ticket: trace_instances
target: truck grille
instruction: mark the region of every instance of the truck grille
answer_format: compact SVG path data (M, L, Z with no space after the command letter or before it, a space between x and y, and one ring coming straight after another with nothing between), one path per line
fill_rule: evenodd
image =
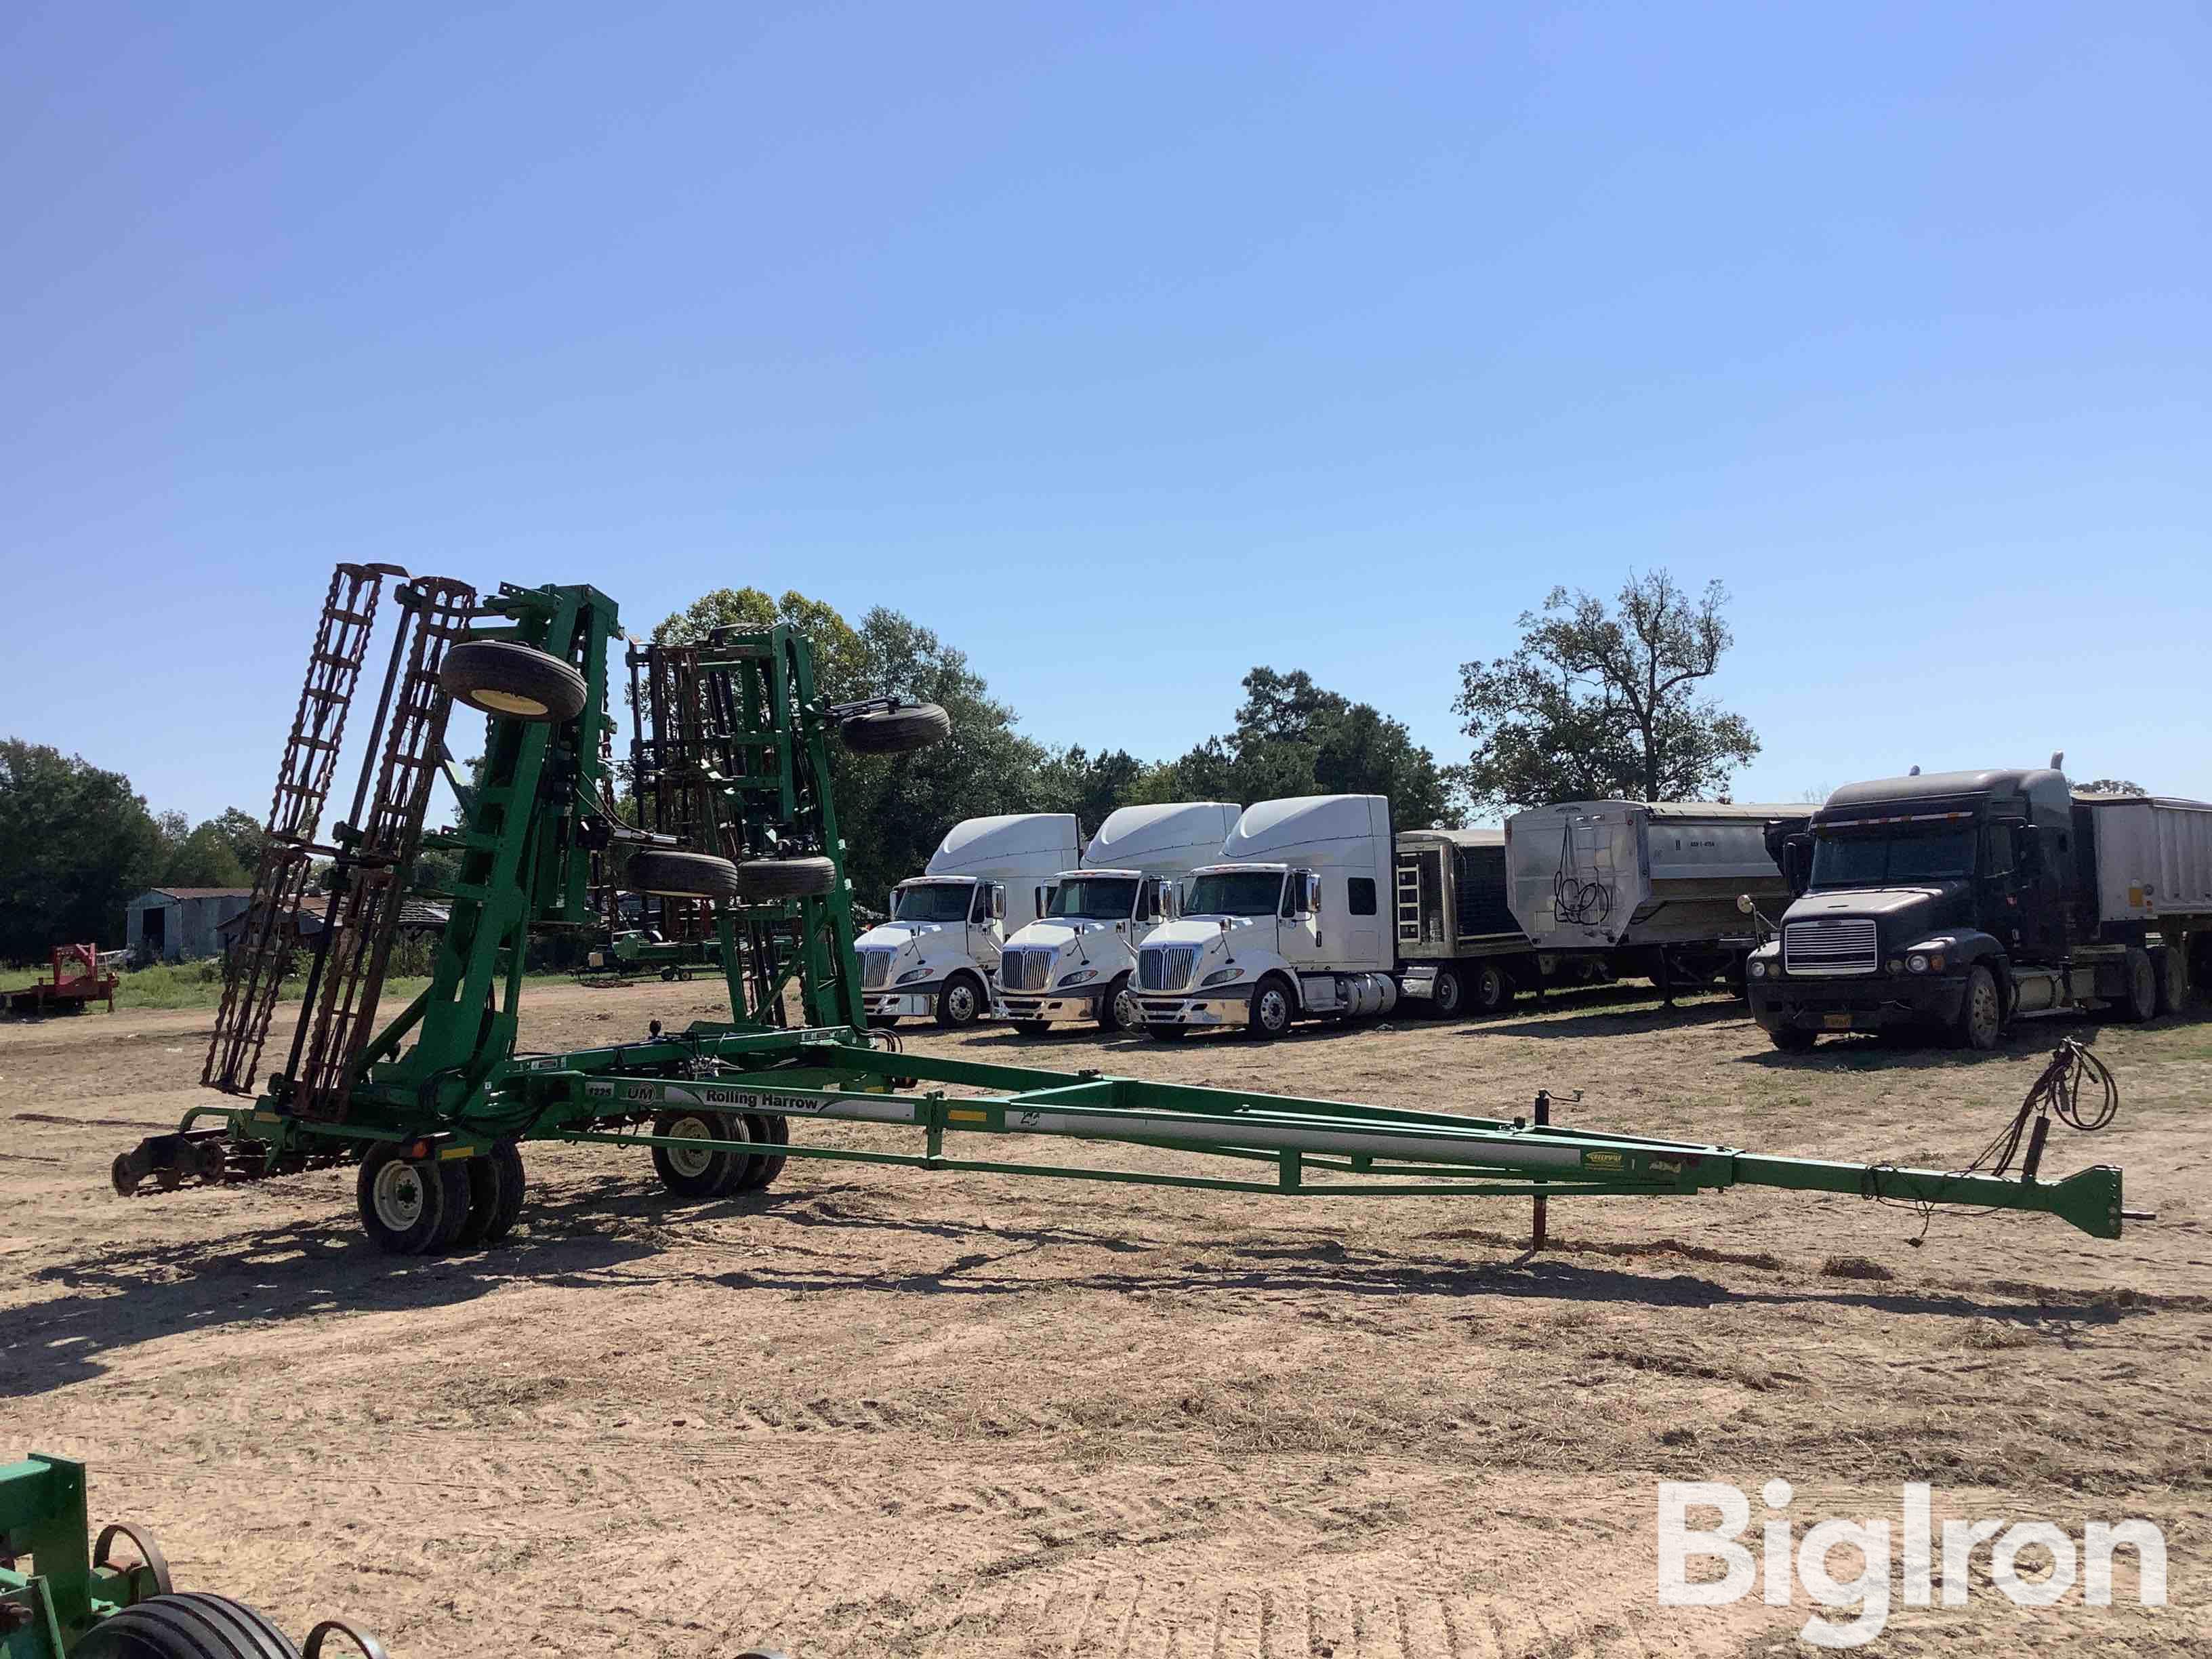
M1018 992L1036 992L1044 990L1055 952L1044 947L1005 950L1000 957L1000 976L1002 987L1006 990Z
M1876 971L1880 959L1875 921L1869 918L1837 918L1788 922L1784 930L1784 954L1785 970L1793 975L1868 975Z
M1156 992L1176 992L1186 988L1194 970L1200 950L1195 945L1144 946L1139 952L1138 979L1140 990Z
M874 989L882 988L886 981L894 952L888 949L871 949L860 951L863 988Z

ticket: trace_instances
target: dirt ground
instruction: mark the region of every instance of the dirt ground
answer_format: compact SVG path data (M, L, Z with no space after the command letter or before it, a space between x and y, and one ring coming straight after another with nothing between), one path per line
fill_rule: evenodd
M1562 1120L1814 1156L1960 1165L2003 1123L2058 1036L2093 1030L2125 1095L2118 1123L2094 1140L2056 1133L2046 1169L2123 1164L2129 1203L2160 1215L2104 1243L2041 1216L1920 1219L1856 1200L1753 1191L1692 1199L1555 1201L1551 1249L1527 1254L1525 1202L1455 1198L1323 1201L793 1162L770 1192L702 1205L668 1198L640 1152L530 1147L530 1207L501 1248L438 1261L384 1258L360 1234L349 1174L316 1172L244 1188L118 1199L106 1183L112 1155L194 1103L210 1014L125 1012L0 1028L0 1457L42 1449L90 1463L94 1519L150 1522L184 1583L253 1601L294 1633L342 1612L382 1634L396 1659L489 1652L733 1656L757 1641L820 1656L1549 1656L1796 1652L1810 1605L1662 1608L1654 1592L1656 1482L1718 1479L1752 1492L1778 1475L1795 1484L1791 1519L1898 1517L1903 1481L1932 1482L1937 1516L2154 1521L2167 1539L2170 1605L2142 1611L2124 1553L2112 1608L2015 1608L1978 1568L1966 1607L1893 1610L1881 1653L2209 1652L2207 1397L2212 1397L2212 1024L2030 1025L1989 1057L1836 1042L1806 1057L1773 1054L1736 1004L1709 1000L1674 1015L1610 991L1484 1023L1312 1030L1281 1044L909 1034L920 1049L1495 1115L1523 1110L1537 1087L1589 1092ZM702 985L540 993L524 1023L529 1047L592 1043L712 1012ZM1066 1158L1064 1147L998 1141L993 1154ZM1125 1166L1169 1167L1170 1155L1123 1149ZM802 1138L877 1133L813 1123Z

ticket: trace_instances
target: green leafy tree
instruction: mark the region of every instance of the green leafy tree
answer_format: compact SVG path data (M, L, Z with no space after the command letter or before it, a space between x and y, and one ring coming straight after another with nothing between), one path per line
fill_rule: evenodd
M161 831L126 778L47 746L10 738L0 743L0 960L41 960L53 945L92 940L112 946L122 944L125 901L155 881L165 850Z
M201 827L212 830L230 848L241 867L250 874L258 868L264 843L264 821L242 809L234 806L225 809Z
M1182 797L1243 801L1315 793L1373 793L1389 796L1399 828L1427 828L1443 822L1448 807L1448 781L1430 751L1414 743L1405 724L1316 684L1304 670L1285 673L1258 665L1243 681L1246 698L1237 712L1235 731L1197 744L1175 764Z
M1149 768L1125 750L1103 750L1093 756L1079 744L1048 752L1040 768L1036 788L1039 810L1073 812L1086 836L1095 834L1106 817L1123 805L1130 805Z
M1723 793L1733 771L1759 754L1760 744L1746 721L1701 692L1734 641L1723 615L1728 595L1717 580L1692 599L1662 569L1627 578L1611 606L1587 592L1553 588L1541 611L1522 615L1520 647L1510 656L1462 665L1462 689L1454 705L1474 747L1456 780L1469 805L1484 814L1572 799L1696 799Z
M242 863L218 823L211 819L174 841L167 849L156 885L210 888L250 886L252 874Z
M2125 780L2108 777L2097 779L2076 787L2081 791L2093 793L2142 796L2147 795L2148 792L2135 782Z

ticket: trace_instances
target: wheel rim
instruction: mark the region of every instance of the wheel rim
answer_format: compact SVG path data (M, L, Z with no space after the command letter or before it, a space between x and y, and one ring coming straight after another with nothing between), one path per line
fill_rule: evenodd
M1457 1012L1461 999L1461 989L1456 975L1447 974L1439 977L1436 985L1435 1000L1439 1011L1447 1014Z
M1484 969L1481 982L1481 994L1485 1007L1496 1007L1503 1000L1504 983L1502 973L1493 967Z
M1272 1032L1281 1030L1288 1023L1288 1000L1280 990L1272 987L1261 990L1260 1008L1261 1020L1263 1028Z
M427 1206L427 1187L421 1172L410 1162L396 1159L380 1168L372 1188L372 1204L380 1224L397 1234L410 1231L421 1222Z
M1141 1011L1133 993L1125 988L1113 998L1111 1006L1112 1017L1116 1028L1125 1030L1132 1029L1141 1020Z
M686 1178L696 1178L706 1173L714 1155L711 1147L666 1147L670 1166L678 1175ZM717 1138L709 1126L701 1118L688 1116L676 1120L666 1131L670 1137L684 1140L708 1141Z
M1975 1034L1984 1038L1993 1037L1998 1024L1997 998L1994 984L1986 978L1977 978L1972 988L1971 1017Z
M514 716L535 718L548 714L550 706L539 700L513 693L487 690L478 690L470 694L471 700L488 711Z
M964 983L950 986L945 993L949 1017L957 1024L966 1024L974 1018L976 1006L975 995Z

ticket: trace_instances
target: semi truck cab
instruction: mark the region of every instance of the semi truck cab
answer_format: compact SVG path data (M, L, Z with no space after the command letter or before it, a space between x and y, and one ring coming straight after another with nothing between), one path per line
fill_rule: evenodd
M1134 869L1086 868L1060 873L1054 879L1040 919L1020 930L1001 953L995 1014L1020 1026L1042 1025L1054 1021L1093 1020L1109 1032L1133 1030L1142 1022L1132 988L1137 943L1151 928L1180 914L1175 881Z

